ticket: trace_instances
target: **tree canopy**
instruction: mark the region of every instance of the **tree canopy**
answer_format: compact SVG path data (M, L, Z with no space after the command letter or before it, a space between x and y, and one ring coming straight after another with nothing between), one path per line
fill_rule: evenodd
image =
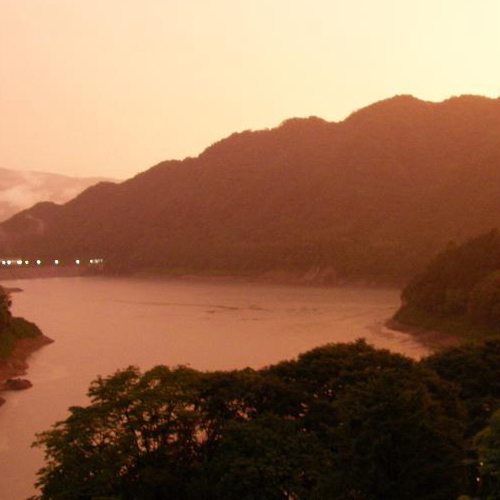
M133 366L94 381L89 389L90 403L87 407L71 407L69 417L38 437L37 444L45 449L47 465L38 473L42 500L141 499L231 500L346 499L373 500L449 500L460 492L463 477L462 470L463 449L460 401L451 385L417 362L359 342L348 344L332 344L309 352L296 359L258 370L203 373L185 367L169 368L160 365L143 374Z
M23 318L13 316L10 309L12 304L10 295L4 288L0 286L0 363L4 362L12 352L19 340L29 338L37 337L42 335L40 329L33 323L28 321Z
M471 337L475 337L500 333L500 233L496 230L492 230L457 246L451 244L434 259L430 262L425 270L411 280L402 292L403 305L394 317L401 322L432 329L445 330L454 334L463 332Z

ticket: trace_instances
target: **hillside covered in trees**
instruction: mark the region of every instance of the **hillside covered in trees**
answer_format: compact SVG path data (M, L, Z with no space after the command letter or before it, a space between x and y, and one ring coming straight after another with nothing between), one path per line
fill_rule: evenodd
M27 367L26 359L30 353L46 344L52 341L43 334L37 325L21 317L16 317L11 314L11 301L9 293L0 285L0 393L5 390L16 390L29 387L31 383L25 380L11 378L24 374ZM0 406L6 401L0 397Z
M23 339L30 339L39 337L43 337L42 333L36 325L22 318L13 316L10 310L11 304L11 300L9 295L4 288L0 286L0 368L8 359L18 342Z
M500 233L496 229L467 241L459 246L451 244L435 258L430 263L425 270L410 281L403 291L402 296L403 305L394 317L401 323L447 331L451 333L464 334L473 337L480 335L500 334Z
M39 472L40 500L130 500L134 499L223 500L451 500L465 494L480 500L497 499L500 492L500 461L498 450L500 432L500 340L454 348L417 361L369 346L363 341L347 344L331 344L305 353L296 360L287 361L259 370L202 373L185 367L171 369L160 365L143 374L133 366L92 382L89 392L91 403L86 407L72 407L68 418L38 436L37 444L46 450L46 466Z
M421 101L409 96L398 96L358 110L342 122L330 123L318 118L289 119L275 129L236 133L208 148L196 158L163 162L121 184L101 183L61 206L45 202L18 214L0 225L0 254L32 258L65 260L103 257L110 272L142 269L255 274L272 270L306 271L315 268L334 270L338 277L402 280L418 270L450 240L459 241L495 226L500 218L498 191L500 180L500 100L465 95L438 103Z

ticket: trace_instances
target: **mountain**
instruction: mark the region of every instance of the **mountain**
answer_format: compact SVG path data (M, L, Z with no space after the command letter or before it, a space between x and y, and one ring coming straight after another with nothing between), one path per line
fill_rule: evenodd
M104 180L103 178L84 178L72 177L56 174L31 171L18 171L0 168L0 221L5 220L16 213L42 201L51 201L57 203L65 203L89 187Z
M260 273L275 269L298 271L328 269L342 278L361 278L377 280L402 280L422 267L448 240L460 240L497 225L500 217L500 100L474 96L455 97L439 103L425 102L410 96L397 96L356 111L342 122L330 123L315 117L287 120L274 129L236 133L210 146L196 158L163 162L121 184L99 183L62 206L44 203L20 213L0 225L0 253L35 258L83 258L98 256L106 259L108 269L120 272L143 268L174 268L198 272Z
M403 305L394 317L402 324L437 330L473 338L500 333L500 233L496 230L492 230L458 245L451 244L434 258L423 271L413 278L404 289L402 295Z

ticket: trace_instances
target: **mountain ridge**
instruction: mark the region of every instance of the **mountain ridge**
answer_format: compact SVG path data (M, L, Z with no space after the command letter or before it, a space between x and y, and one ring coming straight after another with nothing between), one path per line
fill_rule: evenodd
M118 185L97 185L65 204L42 213L45 234L36 234L28 218L39 215L35 206L0 225L0 249L24 253L35 247L45 257L74 258L78 255L97 254L107 259L110 267L119 271L143 268L179 268L249 273L264 272L273 269L305 269L333 266L341 276L403 279L420 267L448 240L462 238L497 225L500 209L496 194L500 181L500 99L463 96L436 103L400 95L357 110L341 122L329 122L317 117L287 119L274 129L238 132L209 146L196 157L162 162ZM469 197L470 211L464 210L463 198Z
M39 202L50 201L60 204L68 201L90 186L101 181L108 180L102 177L77 177L47 172L35 171L19 171L0 167L0 221L5 220L20 211L28 208Z

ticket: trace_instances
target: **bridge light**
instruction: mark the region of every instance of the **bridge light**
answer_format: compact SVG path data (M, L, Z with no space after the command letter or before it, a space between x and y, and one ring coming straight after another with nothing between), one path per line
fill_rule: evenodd
M21 260L17 260L17 264L20 265L24 264L23 263L23 261Z
M95 263L94 262L93 258L92 260L91 258L89 262L91 263L89 264L91 264Z
M29 261L27 259L25 262L26 265L29 265Z
M55 259L57 260L54 260L54 264L57 265L59 264L59 260Z
M79 265L80 264L80 260L78 259L75 260L76 265Z
M11 260L7 260L7 265L11 265Z
M6 261L4 260L2 260L2 265L6 265Z
M42 264L41 263L41 260L37 260L36 263L38 265Z

